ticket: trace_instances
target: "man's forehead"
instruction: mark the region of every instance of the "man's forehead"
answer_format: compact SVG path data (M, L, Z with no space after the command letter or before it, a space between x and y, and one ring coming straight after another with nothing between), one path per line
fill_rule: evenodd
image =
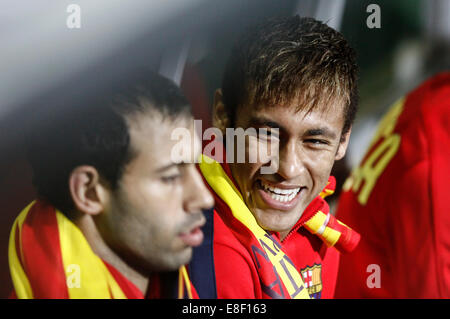
M186 130L191 130L192 124L191 125L192 119L186 116L180 116L176 118L165 116L158 112L147 112L149 113L134 114L133 116L127 117L127 122L130 138L130 144L138 151L143 148L148 149L154 148L156 153L160 154L165 151L166 146L170 146L171 141L171 137L176 129L182 128Z
M246 114L240 112L239 117L243 120L237 121L236 125L261 126L275 128L280 128L280 133L285 132L294 134L319 135L328 136L332 138L339 136L343 128L345 119L344 110L345 105L343 102L333 101L334 103L327 105L317 105L309 109L298 105L298 101L291 101L291 103L275 105L260 105L260 107L243 110Z
M260 121L263 119L276 119L283 122L287 121L290 122L302 121L306 119L315 119L324 121L343 122L345 118L345 103L341 101L335 100L330 102L327 104L318 104L311 107L300 105L296 100L286 104L279 104L275 105L271 104L264 104L254 107L243 107L239 110L238 117L244 118L256 121Z
M136 152L157 166L174 162L193 163L201 153L201 141L195 129L193 118L188 116L182 116L178 118L170 118L158 116L154 117L148 116L147 119L144 118L131 125L130 129L131 145ZM177 154L177 161L173 160L174 154ZM178 152L181 148L183 152ZM178 157L181 153L181 159Z
M285 96L285 97L274 98L271 100L254 98L250 100L247 97L246 102L240 104L237 109L238 112L250 112L254 111L258 112L266 110L276 110L285 109L292 110L299 113L307 113L311 112L322 113L327 113L331 112L344 114L345 107L348 102L344 96L338 95L331 95L325 92L323 95L317 93L313 94L299 94L292 97Z

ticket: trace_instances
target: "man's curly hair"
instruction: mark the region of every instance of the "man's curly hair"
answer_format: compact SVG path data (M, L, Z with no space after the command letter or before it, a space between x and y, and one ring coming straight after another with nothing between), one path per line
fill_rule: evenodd
M349 130L355 117L358 99L357 90L357 75L356 54L341 33L312 18L302 18L295 16L284 18L272 18L252 28L239 39L233 48L225 69L222 85L223 98L229 117L234 125L236 109L241 106L252 107L285 105L292 102L298 103L298 110L311 110L318 105L326 105L332 102L340 101L345 102L343 135Z

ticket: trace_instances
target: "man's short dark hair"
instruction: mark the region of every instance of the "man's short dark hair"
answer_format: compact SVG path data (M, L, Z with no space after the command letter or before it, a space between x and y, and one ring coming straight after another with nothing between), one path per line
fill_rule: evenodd
M33 170L33 183L37 190L38 197L46 200L63 212L68 212L74 208L69 189L69 177L74 168L83 165L90 165L96 168L100 176L113 190L117 188L123 169L138 151L130 149L130 139L129 130L126 120L127 116L152 110L158 111L165 117L174 118L191 115L190 106L178 87L169 80L155 73L146 71L139 71L115 81L98 85L82 98L76 101L69 101L68 105L72 105L71 116L47 127L44 131L37 132L28 142L28 158Z
M224 103L232 124L234 124L236 109L241 106L246 105L254 107L261 105L273 106L298 101L299 109L305 109L309 111L319 104L325 105L332 100L345 102L343 134L348 131L355 117L357 106L357 71L355 51L351 48L341 33L312 18L301 18L297 16L280 18L272 18L252 28L239 39L233 48L225 69L222 85Z

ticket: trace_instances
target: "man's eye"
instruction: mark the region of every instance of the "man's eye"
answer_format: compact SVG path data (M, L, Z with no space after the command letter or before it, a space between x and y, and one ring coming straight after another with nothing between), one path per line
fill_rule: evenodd
M327 141L319 139L307 139L304 141L310 144L317 145L328 145L329 143Z
M162 175L161 180L165 183L172 183L177 181L181 176L181 174L173 174L175 175L163 176Z

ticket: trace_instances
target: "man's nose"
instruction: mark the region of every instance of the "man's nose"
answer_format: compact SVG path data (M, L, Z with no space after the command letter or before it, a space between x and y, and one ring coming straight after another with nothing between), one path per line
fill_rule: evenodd
M290 141L280 149L279 160L279 168L278 173L283 179L288 180L293 180L300 175L305 171L305 167L303 161L302 152L301 147L297 145L296 141Z
M189 172L185 186L184 208L186 212L191 213L198 213L199 211L211 208L214 204L214 199L210 192L204 183L198 170L193 166L189 168Z

